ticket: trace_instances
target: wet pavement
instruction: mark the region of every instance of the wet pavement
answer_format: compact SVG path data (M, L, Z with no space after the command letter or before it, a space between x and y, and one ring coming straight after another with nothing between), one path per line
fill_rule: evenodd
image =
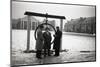
M89 61L94 61L96 60L95 47L95 39L94 35L93 37L86 35L86 36L82 34L81 36L79 35L67 33L63 33L62 44L62 49L68 50L67 52L63 51L65 52L60 52L60 56L56 57L52 55L53 56L47 56L47 57L42 59L38 59L35 57L35 53L25 53L22 51L26 50L27 42L27 31L25 30L13 30L12 33L12 49L11 47L12 52L11 52L12 54L11 55L12 65L28 65L33 64L31 65L38 64L42 64L55 63L74 62ZM30 50L34 50L35 48L35 42L34 35L34 31L31 31L30 40ZM52 45L50 46L52 47ZM52 48L50 49L52 50Z
M19 51L16 52L16 51L12 53L12 65L27 65L34 64L32 65L39 64L47 64L51 63L49 64L54 63L59 63L72 62L76 62L89 61L95 61L95 52L94 51L92 52L84 52L72 51L64 52L60 52L60 56L55 57L57 56L53 56L53 53L52 56L47 56L44 58L43 56L42 59L38 59L35 57L35 53L25 53L21 51L17 52Z

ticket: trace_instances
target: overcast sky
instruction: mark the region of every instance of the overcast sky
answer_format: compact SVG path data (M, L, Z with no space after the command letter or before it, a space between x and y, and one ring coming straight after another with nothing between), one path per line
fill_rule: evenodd
M46 13L54 15L59 15L67 17L66 18L66 22L68 20L77 18L82 17L91 17L95 16L95 7L91 6L86 6L72 5L68 5L54 4L48 4L44 3L46 4L42 3L35 3L23 2L19 2L13 1L12 4L12 18L21 18L25 16L24 14L26 10L27 11L28 11L40 13L44 13L45 14ZM43 20L43 18L39 18L39 20Z

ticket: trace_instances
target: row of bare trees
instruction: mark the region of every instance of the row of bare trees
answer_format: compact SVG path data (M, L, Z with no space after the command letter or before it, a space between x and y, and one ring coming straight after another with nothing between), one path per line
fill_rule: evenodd
M94 17L89 17L85 18L82 17L75 19L72 19L65 24L64 29L66 32L71 32L84 33L95 34L96 32L96 18Z

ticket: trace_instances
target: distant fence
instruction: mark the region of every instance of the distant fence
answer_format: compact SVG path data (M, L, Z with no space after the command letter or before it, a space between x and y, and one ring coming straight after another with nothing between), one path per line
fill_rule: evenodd
M22 30L26 30L27 28L27 23L29 22L25 21L21 21L20 19L14 20L13 18L12 22L11 26L12 24L12 29ZM30 28L31 30L35 30L38 25L44 22L31 22L30 25L31 27ZM55 28L55 22L49 22L49 24L53 25ZM52 28L49 26L48 26L50 30L53 30L53 28ZM46 27L45 25L44 27Z

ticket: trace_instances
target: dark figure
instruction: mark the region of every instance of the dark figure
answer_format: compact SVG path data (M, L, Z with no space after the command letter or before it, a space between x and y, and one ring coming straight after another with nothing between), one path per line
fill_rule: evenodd
M46 57L46 55L50 56L50 51L51 45L51 41L52 37L51 39L51 33L49 32L49 28L46 28L44 34L43 32L44 42L44 47L43 45L44 51L44 57Z
M41 54L43 46L43 39L44 41L42 30L43 30L43 26L40 26L38 30L37 29L37 34L36 47L36 57L40 59L41 59Z
M59 29L59 27L56 27L56 31L57 30L54 36L55 37L54 42L53 49L55 49L55 55L53 56L59 56L60 48L61 41L62 33Z

